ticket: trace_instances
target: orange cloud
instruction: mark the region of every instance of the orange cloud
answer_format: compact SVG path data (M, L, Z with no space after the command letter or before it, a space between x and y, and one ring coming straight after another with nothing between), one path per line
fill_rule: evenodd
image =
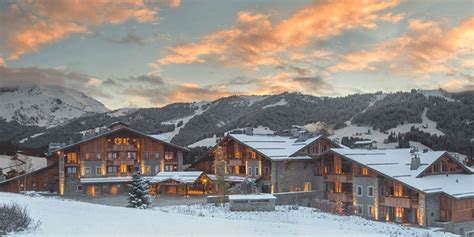
M258 95L272 94L276 94L286 92L300 92L312 94L323 95L329 94L333 92L332 86L320 77L292 77L290 73L285 72L281 72L273 76L263 77L256 79L256 91L258 91Z
M0 58L0 66L3 66L4 64L4 60L1 56Z
M422 73L439 72L448 72L452 70L450 63L460 57L473 54L474 34L474 17L470 17L465 19L456 27L446 30L442 28L439 22L417 20L417 19L409 21L408 32L400 37L377 45L370 51L353 52L345 55L343 62L330 67L330 71L352 71L373 70L386 67L391 70L398 71Z
M105 24L118 24L130 20L135 20L139 22L148 22L156 20L157 8L150 7L143 1L107 1L85 0L53 0L35 1L21 0L10 4L5 10L0 12L0 21L2 25L2 30L0 33L0 40L8 54L8 59L13 60L17 59L23 54L36 51L45 44L51 43L67 37L73 33L83 33L88 31L89 27Z
M345 30L355 28L375 28L377 21L387 21L396 22L402 19L404 15L393 15L382 12L399 4L399 0L385 1L368 0L366 1L324 1L311 4L295 12L287 19L273 24L270 19L270 15L246 12L239 12L234 27L214 32L202 37L201 42L178 45L168 48L164 57L157 61L154 65L216 62L228 66L255 67L261 65L273 65L281 63L281 53L302 48L317 40L324 40L339 35Z

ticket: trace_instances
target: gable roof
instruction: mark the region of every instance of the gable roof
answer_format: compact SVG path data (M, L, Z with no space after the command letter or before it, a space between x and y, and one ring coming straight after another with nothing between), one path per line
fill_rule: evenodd
M443 192L456 198L460 198L474 196L474 176L469 169L465 169L468 174L440 174L423 176L419 176L424 170L440 158L445 156L455 161L446 151L431 151L422 153L418 153L422 164L415 170L410 170L411 156L410 149L397 149L377 150L355 149L347 149L333 148L331 150L345 158L365 166L383 175L403 183L419 191L426 193L434 193ZM462 168L466 168L463 164Z
M54 154L55 152L65 150L74 147L83 143L91 141L101 137L113 134L122 131L127 131L131 133L151 139L165 144L172 147L185 151L189 150L188 149L172 143L165 141L162 140L155 137L138 131L130 128L128 127L120 127L120 128L107 131L108 132L101 133L96 135L80 141L52 151L51 154Z
M161 172L157 174L152 178L150 179L150 183L160 183L165 181L172 180L180 183L189 184L195 183L202 175L206 175L201 171L172 171L170 172Z

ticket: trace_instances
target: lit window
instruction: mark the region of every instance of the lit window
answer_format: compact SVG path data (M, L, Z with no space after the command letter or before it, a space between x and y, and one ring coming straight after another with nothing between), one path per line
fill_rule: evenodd
M73 152L74 153L68 153L67 156L67 163L77 163L77 154Z
M363 167L362 170L362 175L367 176L368 174L368 169L365 167Z
M128 152L127 154L127 158L130 159L135 159L136 157L136 153L134 152Z
M114 143L118 145L122 144L122 139L120 138L115 138L114 141Z
M127 171L127 165L120 165L119 168L120 173L126 173Z
M368 206L369 215L372 217L376 216L375 215L375 210L373 206L371 205Z
M165 152L165 154L164 159L167 160L173 160L173 152Z
M100 160L101 158L101 153L97 153L96 158Z
M371 186L369 186L367 192L367 196L369 197L373 197L374 195L374 188Z
M304 189L304 191L308 192L311 191L311 182L305 182Z
M90 157L89 153L86 153L85 155L85 159L88 160L90 159Z
M145 173L151 173L151 166L150 165L146 165L145 168Z
M102 175L102 171L101 167L96 167L96 175Z

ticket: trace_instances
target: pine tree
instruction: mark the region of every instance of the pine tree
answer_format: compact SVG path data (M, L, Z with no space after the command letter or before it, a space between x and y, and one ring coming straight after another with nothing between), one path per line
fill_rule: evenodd
M148 193L148 185L142 177L140 171L139 166L136 166L132 178L132 183L128 185L129 189L128 198L128 205L127 207L143 209L146 209L151 207L151 202L150 197Z

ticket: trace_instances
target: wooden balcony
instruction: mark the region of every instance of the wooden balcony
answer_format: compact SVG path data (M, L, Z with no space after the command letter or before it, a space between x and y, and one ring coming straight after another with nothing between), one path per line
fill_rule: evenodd
M418 198L412 197L400 197L388 196L384 196L381 201L381 205L386 206L394 207L413 208L418 208L419 203Z
M134 165L135 163L135 159L115 159L113 160L107 160L107 164L110 165L118 166L121 165Z
M353 200L352 193L336 193L326 192L327 199L330 201L332 201L337 202L335 201L344 202L352 202Z
M107 151L137 151L137 150L134 145L112 145L107 148Z
M324 181L329 182L336 182L347 183L352 182L352 174L330 174L326 176L325 177Z

